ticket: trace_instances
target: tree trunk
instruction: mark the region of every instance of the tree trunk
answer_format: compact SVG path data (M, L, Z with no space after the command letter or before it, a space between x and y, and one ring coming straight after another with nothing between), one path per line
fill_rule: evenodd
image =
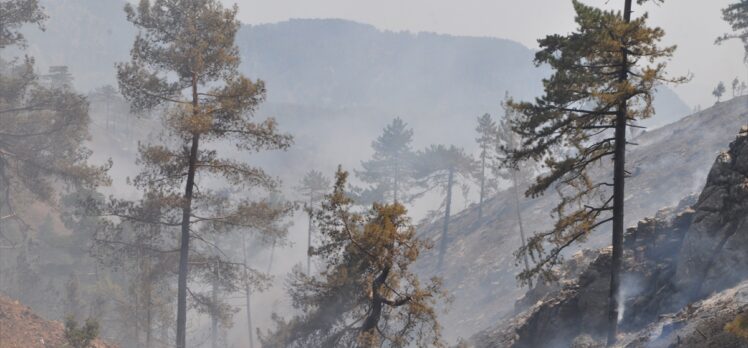
M608 307L608 332L607 343L611 347L616 341L620 302L624 300L620 298L620 274L622 266L624 222L625 164L627 117L627 99L618 104L616 119L614 161L613 215L611 275ZM622 58L619 76L619 82L624 83L628 78L628 65L626 47L622 47L621 52ZM632 0L625 0L624 19L626 23L630 22L631 14Z
M268 265L266 273L270 274L272 267L274 255L274 250L276 245L276 241L274 238L271 247L270 256Z
M452 190L454 179L454 168L450 168L447 185L447 191L445 213L444 221L443 230L441 238L439 255L438 264L438 270L442 270L443 264L444 259L447 247L447 243L449 224L451 210Z
M216 263L214 271L214 278L212 282L211 299L212 303L211 316L211 348L218 348L218 305L217 307L218 299L218 266Z
M177 317L176 348L186 348L186 323L187 305L186 301L187 293L187 283L190 234L190 223L194 183L200 134L193 134L188 165L187 181L185 188L183 212L181 225L180 252L178 282ZM197 77L193 76L192 83L193 101L193 113L195 116L198 112Z
M145 292L146 318L146 335L145 348L152 348L152 294L153 280L151 276L151 269L150 258L148 255L145 259Z
M314 193L310 191L309 206L309 210L308 215L309 213L308 230L308 237L307 260L307 275L310 275L311 263L311 245L313 225L313 203L314 203L313 199Z
M379 292L379 288L384 285L386 281L391 268L390 266L386 266L382 271L378 277L373 282L371 290L371 305L369 313L360 329L362 333L366 333L373 334L376 330L381 317L384 301Z
M485 176L486 156L485 149L481 155L481 174L480 193L478 211L478 221L482 220L483 212L483 205L485 194Z
M398 163L395 167L394 187L393 190L394 195L393 196L393 203L398 203L399 185L400 168Z
M142 285L142 275L137 284L134 288L134 305L133 326L135 342L135 348L141 348L140 333L141 329L140 328L140 308L142 305L139 295ZM137 256L140 258L140 255ZM140 254L140 252L137 253ZM78 318L75 319L78 320Z
M242 234L242 242L243 258L244 266L245 288L246 305L247 323L248 332L249 340L249 348L254 348L253 337L253 331L251 311L251 292L249 284L248 274L247 269L248 265L246 243L246 238L244 234Z
M512 178L514 189L514 198L515 208L517 216L517 221L521 239L521 245L523 249L526 247L526 238L524 233L522 217L520 206L519 183L517 176L517 170L512 169ZM529 266L528 253L525 251L523 260L526 272L529 272L530 267ZM532 278L528 278L528 284L529 288L532 288Z

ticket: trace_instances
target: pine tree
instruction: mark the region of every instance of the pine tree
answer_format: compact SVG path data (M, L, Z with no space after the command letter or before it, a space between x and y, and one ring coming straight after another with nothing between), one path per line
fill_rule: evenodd
M111 126L112 114L112 109L124 103L119 92L116 88L110 85L106 85L96 89L89 94L89 98L94 104L98 103L104 105L105 128L108 130Z
M39 78L34 71L34 59L27 57L22 61L15 57L9 61L0 58L0 187L5 196L0 199L0 221L12 218L20 219L13 202L22 196L47 203L55 203L56 181L60 180L71 185L93 187L109 183L106 173L108 166L94 167L86 163L91 152L83 145L88 137L88 105L84 97L78 94L67 84L49 87L39 83ZM23 25L36 25L42 28L46 16L36 0L14 0L0 2L0 49L14 47L24 49L27 43L20 30Z
M612 241L613 249L608 314L608 343L616 342L622 254L626 135L627 127L635 121L652 116L653 89L662 81L681 82L684 78L666 79L664 60L671 56L675 48L657 46L664 34L663 29L647 27L647 14L631 20L632 0L625 0L623 12L605 11L574 1L578 29L567 35L551 35L539 41L541 49L536 55L536 64L548 64L555 72L544 82L545 94L533 103L510 103L523 117L512 126L523 138L520 148L512 152L512 162L516 163L529 159L543 161L547 169L526 192L530 196L538 196L553 186L562 197L554 212L558 219L551 231L537 234L528 240L526 248L519 250L518 257L528 253L537 261L530 271L520 273L520 279L526 280L539 273L548 277L552 266L559 262L561 251L573 243L582 240L595 228L607 222L612 222ZM590 178L589 169L612 157L614 161L612 180L595 181ZM553 246L548 252L543 248L546 241Z
M0 3L0 50L10 46L18 46L22 48L26 48L26 40L20 30L25 25L35 25L44 30L43 23L47 18L37 0L7 0Z
M49 69L48 74L44 75L43 79L47 81L49 88L56 89L69 89L73 88L72 82L74 77L70 74L68 66L50 66Z
M307 262L307 274L310 274L311 270L311 259L313 224L313 216L316 205L323 195L330 188L331 182L320 171L312 170L307 172L297 189L300 193L304 195L305 205L306 210L309 216L308 229Z
M509 102L511 99L507 93L502 104L504 111L504 117L499 123L496 129L495 140L494 144L496 155L495 160L492 165L492 170L496 176L511 183L514 206L516 214L516 220L521 242L521 249L527 248L526 237L523 224L521 206L521 199L520 190L525 190L527 185L536 175L539 169L537 163L531 159L520 162L514 163L510 166L505 165L510 162L511 154L518 148L522 141L521 136L512 129L512 125L519 121L520 114L510 107ZM525 253L522 257L525 272L529 272L530 269L529 256ZM528 279L528 286L532 288L532 279Z
M496 127L497 127L490 114L485 114L478 118L478 124L476 128L478 135L476 141L479 147L480 151L479 157L480 161L480 168L479 175L480 187L478 211L478 219L482 221L483 213L483 207L484 201L489 193L489 188L493 186L489 183L490 179L487 176L486 169L494 155L493 151L495 148Z
M728 40L737 39L743 43L744 47L744 62L748 62L748 1L744 0L738 0L738 1L730 4L722 10L722 18L730 25L733 32L724 34L715 40L715 44L720 44Z
M441 271L448 244L448 234L452 205L452 195L454 186L460 183L464 192L469 187L465 185L474 178L478 169L475 161L461 149L454 146L447 147L443 145L433 145L417 153L415 177L418 181L418 185L426 191L439 190L445 195L443 204L444 208L443 228L440 243L437 269Z
M46 86L35 72L34 59L27 56L23 58L13 57L16 52L23 52L28 43L20 31L23 26L36 26L43 29L43 22L47 17L36 0L11 0L0 2L0 68L0 238L4 248L18 249L14 270L15 276L9 274L6 279L15 278L14 285L20 287L17 296L28 304L36 306L51 296L52 286L45 287L39 274L38 252L39 244L28 232L32 229L28 220L29 206L34 203L40 203L54 209L58 203L58 193L85 187L90 189L110 183L106 174L109 165L93 166L87 163L91 152L84 144L89 137L88 128L89 124L88 105L84 97L76 92L69 86Z
M721 80L712 92L712 95L716 97L717 101L715 102L719 103L721 98L724 94L726 90L724 83Z
M356 171L357 178L370 185L360 196L359 201L363 204L369 204L373 202L402 202L407 203L417 197L410 192L413 184L413 171L412 166L413 152L411 146L413 138L413 130L408 128L407 124L398 117L385 127L382 134L371 144L374 152L371 160L362 162L362 171Z
M325 264L325 269L316 276L307 275L297 267L290 280L290 292L294 307L302 313L288 321L275 317L277 328L261 337L263 347L432 347L444 347L434 305L443 296L439 279L433 279L424 287L410 268L427 245L416 237L415 228L411 225L405 209L400 203L384 204L376 203L366 212L354 212L353 200L344 192L348 174L339 169L333 191L325 199L316 217L321 243L312 253Z
M232 142L241 150L253 152L289 148L292 137L277 133L276 123L272 118L262 122L253 121L253 112L266 95L263 81L253 81L239 74L239 53L234 41L240 23L236 20L237 6L227 10L216 0L142 0L137 7L128 4L126 8L127 18L139 31L131 52L131 61L117 65L120 90L136 112L162 105L171 105L164 117L167 130L164 134L165 144L141 145L139 162L144 169L133 182L144 191L160 192L166 220L162 224L181 227L177 295L177 327L176 348L186 348L187 286L190 246L195 225L204 222L215 224L251 225L251 215L244 212L253 206L245 198L232 202L226 216L204 215L212 213L208 208L215 195L211 190L195 191L198 172L202 178L212 177L237 190L246 190L257 187L273 190L278 184L261 169L229 158L221 158L211 145L221 142Z
M739 95L740 95L739 92L740 82L737 76L732 82L732 96L733 98Z
M170 284L178 266L177 254L179 250L176 240L169 237L169 226L157 222L166 218L161 195L157 193L146 193L139 202L118 201L121 206L114 212L121 213L126 212L123 222L116 224L106 220L92 238L95 246L92 250L98 261L119 274L117 284L121 289L122 294L115 298L118 320L124 324L122 330L125 335L122 339L127 342L133 342L138 346L143 343L146 348L154 347L154 331L158 325L173 325L173 288ZM100 207L101 203L90 201L89 205ZM110 213L107 210L98 214ZM89 211L94 208L88 207Z

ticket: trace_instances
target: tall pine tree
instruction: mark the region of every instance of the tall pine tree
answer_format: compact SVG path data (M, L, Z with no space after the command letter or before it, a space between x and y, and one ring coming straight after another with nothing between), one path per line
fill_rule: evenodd
M312 234L314 229L313 220L313 213L319 201L331 186L330 180L324 176L320 171L312 170L306 173L297 189L300 193L304 195L305 205L305 209L309 215L308 228L307 262L307 274L310 274L311 269Z
M356 171L357 177L371 186L363 191L359 200L363 203L367 204L375 202L410 202L415 196L410 193L413 183L413 175L412 162L414 154L411 146L413 139L413 130L408 128L407 124L398 117L385 127L382 134L371 144L374 151L372 159L362 162L362 171Z
M496 152L496 157L492 164L492 170L497 177L507 181L511 184L517 227L519 231L522 250L527 246L523 222L521 204L522 198L519 190L525 190L528 184L536 175L538 170L537 163L531 159L514 163L510 166L505 165L510 162L509 160L512 152L516 150L521 142L521 137L512 128L512 124L518 121L520 115L512 108L507 104L511 100L508 93L507 93L502 104L505 114L497 126L496 130L494 147ZM529 256L525 253L522 257L525 273L530 270ZM527 279L529 287L532 287L532 279Z
M454 146L434 145L420 151L417 156L415 177L418 181L418 185L426 191L440 190L444 195L443 207L444 207L443 227L438 254L438 262L437 269L441 271L449 241L448 233L452 207L452 193L455 185L461 185L463 191L468 189L467 183L474 179L478 169L475 161L461 149Z
M43 29L43 23L47 17L37 0L12 0L0 2L0 57L0 104L0 227L4 227L13 220L16 228L0 228L0 237L5 247L12 248L22 247L18 260L25 263L33 259L27 253L32 242L26 232L31 229L26 219L29 209L24 209L34 201L53 206L57 204L57 194L62 190L82 188L91 189L110 183L106 173L110 165L94 166L87 163L92 152L84 145L89 137L89 123L88 104L83 96L75 92L69 85L47 86L35 72L35 63L33 58L27 56L23 58L13 57L14 52L5 49L25 50L27 42L20 29L25 26L37 26ZM8 232L17 232L12 237Z
M137 6L126 5L127 18L139 31L131 51L131 61L117 65L120 90L136 112L165 104L171 106L163 116L167 130L163 134L163 144L141 145L139 162L144 169L133 182L144 191L161 193L165 220L158 223L180 227L179 265L177 295L177 323L176 348L186 348L187 288L190 260L190 242L197 230L194 225L206 222L217 224L251 225L251 215L244 212L254 206L245 199L233 200L223 216L215 216L209 207L214 198L213 191L205 187L196 192L198 175L203 181L211 178L235 189L246 191L256 187L274 190L277 183L262 170L231 158L221 157L214 144L231 141L240 150L252 152L275 149L286 149L291 143L291 136L279 134L274 119L257 122L252 119L253 111L265 97L264 82L247 79L238 72L240 60L234 37L240 25L236 18L237 8L225 9L218 0L141 0Z
M476 140L480 150L479 158L480 162L480 169L478 173L479 177L480 185L478 212L478 216L479 220L482 220L483 214L483 207L484 201L489 193L492 186L490 180L487 176L487 168L489 168L495 146L495 141L497 126L490 114L485 114L478 118L478 123L476 130L478 137Z
M608 314L608 343L615 343L617 331L623 232L626 135L627 127L638 120L650 117L654 112L652 104L655 86L663 82L680 82L684 79L666 79L664 60L671 56L675 48L658 46L664 34L663 29L647 27L647 14L632 20L632 0L624 0L624 12L606 11L586 5L574 0L578 29L568 35L551 35L539 41L541 49L536 55L536 65L547 64L554 70L552 76L544 81L545 94L533 103L511 103L523 116L512 128L523 137L522 145L512 153L512 162L519 162L531 159L544 162L547 169L527 191L529 196L538 196L553 186L562 197L554 212L559 218L552 230L532 237L518 255L529 253L537 262L529 272L523 272L519 277L526 280L538 273L549 275L549 269L559 261L561 251L573 243L582 240L595 228L607 222L612 222L612 243L613 247ZM589 176L590 169L613 158L612 180L595 181ZM546 252L544 245L548 241L553 247Z

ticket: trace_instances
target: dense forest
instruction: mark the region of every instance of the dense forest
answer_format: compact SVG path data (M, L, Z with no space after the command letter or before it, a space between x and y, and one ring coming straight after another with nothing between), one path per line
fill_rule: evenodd
M678 87L692 82L694 75L671 68L680 51L649 13L665 5L663 0L570 1L574 29L540 36L534 49L506 39L388 31L342 19L297 19L271 24L243 24L240 15L252 5L216 0L0 0L0 347L108 348L211 347L576 347L748 347L748 122L748 89L741 73L702 92L715 104L690 107L678 94ZM748 60L748 0L730 1L721 10L720 23L731 29L712 39L706 60L722 45L743 44L745 55L728 59Z

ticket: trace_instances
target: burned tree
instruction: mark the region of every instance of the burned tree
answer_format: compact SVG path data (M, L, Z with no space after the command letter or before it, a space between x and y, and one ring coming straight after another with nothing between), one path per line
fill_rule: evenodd
M276 317L277 328L260 338L264 347L406 347L414 345L420 347L444 347L434 305L442 293L439 279L433 279L424 287L409 269L426 245L415 236L415 229L410 223L402 204L374 204L371 209L361 213L353 211L353 201L344 191L348 173L338 170L333 192L326 197L316 217L322 244L313 250L313 255L323 261L325 268L318 276L309 276L297 268L290 279L290 292L295 308L302 313L288 321Z

